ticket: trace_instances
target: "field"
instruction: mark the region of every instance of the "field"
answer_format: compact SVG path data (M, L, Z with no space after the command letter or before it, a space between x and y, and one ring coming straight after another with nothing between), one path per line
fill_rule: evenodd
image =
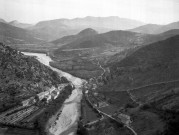
M12 44L8 45L11 46L13 48L23 52L27 52L42 53L46 53L53 49L57 49L57 46L54 45L49 43L45 43L43 44L39 45L41 44Z
M13 128L10 127L3 132L0 131L0 135L39 135L39 134L38 130L34 130L26 129L19 128L15 127L17 128L11 127Z
M92 63L93 62L87 59L83 59L73 58L74 59L53 62L50 62L50 65L53 67L57 68L61 70L69 73L75 76L85 79L89 79L95 76L99 76L103 72L96 64Z
M99 116L98 112L95 111L86 100L87 99L83 98L82 103L82 120L83 124L86 124L90 122L95 121L99 119L100 119L100 114Z
M133 135L133 134L130 130L125 127L121 127L121 125L120 125L114 121L111 120L107 118L103 119L102 121L100 121L92 126L90 130L89 128L88 134L89 132L89 135Z
M137 104L133 101L132 100L129 95L126 91L120 91L118 92L99 92L105 96L107 97L105 98L109 98L110 103L114 105L119 108L122 107L123 107L128 104L133 105L131 106L136 106Z
M178 93L177 89L175 88L179 88L179 81L173 81L175 82L162 83L151 85L144 87L138 88L140 89L135 89L130 91L132 95L133 95L141 102L145 103L153 100L157 98L158 100L160 96L162 99L164 95L165 96L173 93L174 94Z
M111 105L107 106L99 108L100 111L104 112L109 115L113 115L117 110L117 108Z
M132 122L133 120L132 125L133 129L138 133L136 134L143 135L153 135L157 134L157 132L163 131L164 126L165 124L160 118L157 114L147 111L137 110L139 111L137 111L133 114L132 115Z

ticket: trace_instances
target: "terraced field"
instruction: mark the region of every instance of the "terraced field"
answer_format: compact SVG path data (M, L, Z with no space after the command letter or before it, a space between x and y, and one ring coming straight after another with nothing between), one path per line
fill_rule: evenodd
M164 98L162 97L173 93L174 94L178 93L178 89L176 88L179 88L179 81L170 81L172 82L160 83L156 84L143 87L142 87L138 89L131 90L130 93L136 97L138 101L142 102L143 103L151 101L156 99L157 98Z
M39 107L35 106L31 106L23 109L18 110L14 113L8 113L10 112L2 114L0 118L0 123L7 124L15 124L19 125L23 120L25 118L32 114L36 111L39 110Z

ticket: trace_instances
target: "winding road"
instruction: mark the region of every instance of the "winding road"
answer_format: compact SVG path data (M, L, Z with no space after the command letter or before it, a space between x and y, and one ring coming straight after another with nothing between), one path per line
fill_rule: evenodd
M99 113L104 115L114 120L119 123L119 121L115 119L115 118L108 114L103 111L100 110L91 103L87 94L87 98L86 96L88 102L94 107L92 108L95 108ZM97 64L93 61L94 64L98 65L103 71L103 73L99 76L102 77L103 77L104 73L105 75L106 70L107 69L103 68L99 62L98 60ZM137 134L133 128L129 126L131 125L127 124L124 124L128 129L132 131L134 135L138 135ZM127 91L133 101L140 105L140 103L136 101L133 95L128 91Z

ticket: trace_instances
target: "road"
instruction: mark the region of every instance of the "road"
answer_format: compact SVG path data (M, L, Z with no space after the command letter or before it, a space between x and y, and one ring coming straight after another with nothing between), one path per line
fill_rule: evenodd
M127 90L128 91L136 90L139 89L152 86L161 84L165 84L175 82L179 82L179 80L172 80L170 81L164 81L150 84L141 86L139 87L134 88L130 89ZM125 91L126 91L126 90L125 90Z
M113 117L111 116L113 115L108 114L105 112L100 110L100 108L95 107L91 102L89 99L88 94L86 96L87 101L94 107L92 108L94 108L101 114L102 114L108 117L121 124L121 122L120 122ZM123 123L128 129L132 131L134 135L138 135L137 134L132 127L131 128L129 124L126 124L131 122L125 122L127 123ZM99 62L98 60L97 64L93 61L94 64L98 65L103 71L103 73L99 76L102 78L106 71L107 70L103 68ZM132 94L128 91L128 93L133 101L137 103L137 104L141 104L137 102ZM107 102L106 104L108 105Z
M87 95L86 93L86 98L88 102L92 105L94 109L96 109L99 113L104 115L111 119L112 119L118 123L120 123L120 124L123 122L116 120L116 118L115 118L111 115L106 113L106 112L100 110L100 108L98 108L95 106L94 105L89 99L88 93ZM131 125L127 124L131 122L127 122L122 124L125 124L123 125L125 126L130 130L132 131L134 135L138 135L137 134L133 128L129 126Z
M127 92L129 95L132 101L139 105L140 107L142 104L142 103L138 101L137 100L135 96L130 93L130 91L127 91Z

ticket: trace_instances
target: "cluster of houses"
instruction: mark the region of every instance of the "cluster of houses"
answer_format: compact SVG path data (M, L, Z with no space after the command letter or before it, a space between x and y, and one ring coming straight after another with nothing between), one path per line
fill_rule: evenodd
M21 102L22 104L21 106L17 106L6 111L0 114L0 123L6 124L17 125L26 117L30 115L34 112L38 110L39 108L38 106L34 106L35 103L45 103L43 102L38 102L41 101L46 101L44 102L48 103L52 100L57 98L61 92L61 91L65 89L66 86L71 85L73 89L74 88L72 84L71 83L67 83L65 84L61 84L56 88L57 87L46 88L45 91L44 91L40 93L35 96L31 97L30 98L25 100Z
M95 107L100 108L108 106L108 103L100 97L100 95L96 92L92 93L94 94L88 94L88 93L88 91L86 91L86 95L87 93L89 96L89 97L91 101Z
M117 118L115 119L123 123L124 123L124 124L129 126L132 121L131 122L130 116L127 115L119 112L115 112L117 113L113 114L113 118Z
M46 88L46 90L40 93L33 97L30 97L30 98L23 101L22 100L22 105L24 106L28 106L33 104L37 102L38 101L42 101L44 98L48 104L52 99L56 99L65 86L69 85L67 84L61 84L57 87L59 88L52 87L50 88Z
M87 98L88 96L93 105L101 111L102 111L103 110L105 113L104 109L100 110L102 109L100 108L106 108L105 110L107 109L111 109L107 111L107 113L108 114L112 116L112 118L119 122L124 124L126 125L130 125L131 121L132 122L130 118L131 117L127 115L122 113L119 111L118 111L106 102L106 98L105 100L102 94L101 96L97 91L91 90L92 91L86 90L85 93L87 96L88 94Z

